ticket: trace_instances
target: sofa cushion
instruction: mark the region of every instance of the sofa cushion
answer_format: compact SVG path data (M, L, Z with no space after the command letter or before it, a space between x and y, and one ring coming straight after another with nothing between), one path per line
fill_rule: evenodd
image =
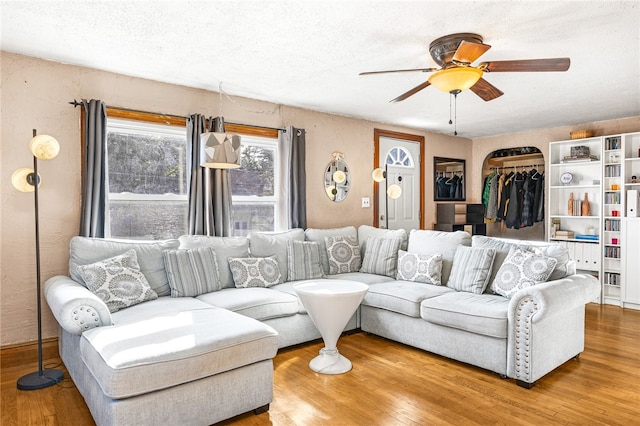
M501 296L486 294L477 294L465 292L451 292L440 296L423 300L421 304L420 315L423 319L432 323L464 330L469 332L504 339L508 337L508 312L509 300Z
M228 261L228 257L244 258L249 256L249 240L245 237L219 237L196 235L185 235L179 237L180 244L180 248L188 249L209 246L213 247L216 253L216 259L218 266L218 271L220 284L220 288L233 288L235 285Z
M558 243L548 243L532 241L514 240L503 239L477 235L472 236L472 247L491 248L496 249L496 256L489 281L491 283L495 280L495 276L512 248L520 247L558 260L549 280L555 280L570 275L571 271L569 265L570 260L567 247Z
M495 249L478 248L461 246L456 251L450 276L447 282L447 286L456 290L481 294L484 292L488 284L495 256Z
M398 254L401 244L401 238L369 237L367 242L368 250L365 254L360 268L361 272L377 274L395 278L397 271L397 260Z
M390 281L388 282L369 285L369 290L364 297L362 304L368 306L379 308L399 313L416 318L420 318L420 304L423 300L435 297L439 297L446 293L455 291L445 286L437 286L425 285L421 283L405 281Z
M450 232L426 230L412 230L409 235L408 252L429 255L438 254L442 254L443 261L442 268L442 282L446 283L449 279L455 253L459 245L467 246L471 246L471 235L463 231Z
M357 241L357 229L353 226L345 226L347 227L337 228L323 229L309 228L304 231L306 241L313 241L320 244L320 255L325 275L330 273L328 255L325 240L326 237L351 236L355 237Z
M220 286L217 261L215 251L213 247L208 246L192 249L168 250L163 253L164 260L171 291L171 297L194 297L201 294L219 290Z
M510 298L518 291L524 288L546 281L551 274L557 262L555 259L532 252L519 247L513 247L495 276L495 280L491 283L492 290L497 294Z
M115 400L153 392L210 376L274 357L277 351L278 343L277 333L270 327L258 321L226 310L210 307L193 311L173 312L157 315L153 318L117 325L95 328L84 332L80 340L80 355L105 394Z
M324 278L325 273L321 261L319 249L319 243L315 242L305 241L289 240L287 243L288 267L287 276L288 281Z
M108 240L100 238L79 237L75 236L70 241L70 249L69 272L72 279L86 286L86 284L78 272L77 267L81 265L85 265L122 254L131 249L135 250L140 270L144 275L152 289L160 296L170 295L170 289L162 255L165 250L176 249L180 246L178 240L169 240L150 243L137 243Z
M280 270L282 274L283 281L288 281L287 270L288 263L287 250L287 240L292 239L299 241L304 241L304 230L298 228L283 232L251 232L248 237L250 242L250 252L252 256L259 257L276 256Z
M229 310L261 321L273 318L284 317L294 315L298 312L299 308L298 303L298 298L287 293L269 288L253 287L255 288L231 289L224 289L220 291L206 294L197 297L197 299L213 306L224 308Z
M426 283L436 285L442 285L441 279L442 261L442 255L438 254L432 255L426 255L411 253L400 250L398 253L398 264L397 279L402 280Z
M405 250L407 249L407 242L408 236L406 230L402 229L392 230L378 228L367 225L362 225L358 227L358 239L360 246L360 254L363 259L366 253L367 241L369 237L399 238L402 240L400 249Z
M148 319L152 319L156 317L166 315L172 312L177 313L184 311L203 309L210 309L211 305L191 297L177 298L172 298L169 296L163 296L156 299L124 309L112 314L112 323L116 325Z
M355 281L361 282L367 284L383 283L384 282L394 281L394 279L386 276L361 272L353 272L351 273L346 273L331 275L327 276L327 278L332 279Z
M269 287L283 282L282 278L282 274L278 264L276 256L241 258L227 258L233 275L233 279L237 288L258 287Z
M305 314L307 313L306 309L304 305L293 288L293 285L297 283L303 281L289 281L289 282L278 284L272 287L270 289L288 294L298 299L298 313Z
M144 275L140 271L135 252L132 248L123 254L88 265L78 266L77 271L82 277L90 291L98 296L108 306L110 313L147 301L157 299L157 294L151 288Z
M325 243L329 266L329 274L333 274L353 272L359 272L361 265L361 261L360 248L357 236L345 236L325 237Z

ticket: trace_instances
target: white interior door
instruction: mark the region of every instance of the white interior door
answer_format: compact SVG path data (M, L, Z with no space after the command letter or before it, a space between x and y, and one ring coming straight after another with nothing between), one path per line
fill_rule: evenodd
M420 228L420 166L421 162L420 155L420 143L382 136L379 140L379 163L381 168L387 167L387 179L378 186L379 190L378 199L379 203L379 224L380 228L412 230ZM402 193L398 199L389 198L386 192L389 187L395 184L401 187Z

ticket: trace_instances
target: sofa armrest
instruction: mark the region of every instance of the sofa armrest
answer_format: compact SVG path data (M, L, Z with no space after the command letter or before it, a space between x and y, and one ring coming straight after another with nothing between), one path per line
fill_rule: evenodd
M529 388L539 378L584 350L584 306L600 292L600 284L596 278L588 274L575 274L564 278L539 284L519 291L513 296L509 304L508 321L507 375L517 380L519 384Z
M54 276L46 281L44 288L44 295L49 306L60 326L68 332L72 334L80 335L86 330L101 326L112 325L112 319L110 311L106 305L101 299L86 288L69 277L65 276Z
M509 309L509 314L515 316L519 307L526 303L526 300L533 299L537 305L536 314L530 319L534 322L547 315L551 315L561 311L568 311L580 306L583 306L592 300L599 294L600 288L599 281L593 276L589 274L574 274L564 278L535 285L518 291L511 299Z

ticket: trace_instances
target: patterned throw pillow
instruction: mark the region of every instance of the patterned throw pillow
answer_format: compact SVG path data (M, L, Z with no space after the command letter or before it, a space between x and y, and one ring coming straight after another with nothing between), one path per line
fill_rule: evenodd
M463 291L478 294L482 294L485 290L488 284L496 252L494 249L459 246L456 251L454 257L450 275L446 285L458 291Z
M357 235L350 235L348 236L335 236L325 237L325 242L329 263L329 274L334 274L354 272L359 272L361 265L360 249Z
M497 294L510 298L519 290L543 282L547 281L557 263L556 259L537 254L519 247L515 247L510 252L498 271L495 279L491 284L492 290Z
M123 254L91 264L77 267L77 271L87 285L88 289L102 299L112 313L125 308L147 301L156 299L158 295L150 286L147 280L140 270L135 250L131 249Z
M437 285L442 285L441 279L442 265L442 254L427 255L412 253L400 250L398 253L398 264L397 279L407 281L420 282Z
M366 242L366 249L360 272L370 273L387 276L392 278L396 278L398 253L402 240L399 238L369 237Z
M283 282L276 255L267 257L239 258L229 258L228 260L236 288L259 287L269 287Z
M207 293L219 290L220 286L217 260L215 251L213 247L208 246L192 249L170 250L163 253L164 262L168 277L171 291L171 297L195 297Z
M320 248L318 242L309 242L305 241L289 240L287 243L288 267L288 281L324 278L324 273L320 256Z

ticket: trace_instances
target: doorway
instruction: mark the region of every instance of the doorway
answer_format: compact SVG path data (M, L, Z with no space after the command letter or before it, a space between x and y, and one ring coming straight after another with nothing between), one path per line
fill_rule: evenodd
M424 137L422 136L374 129L374 168L387 168L387 179L380 183L374 182L374 226L382 228L411 230L412 229L423 229L424 183L424 169L423 165L424 151ZM398 185L401 189L401 195L397 198L388 197L387 190L391 185Z

